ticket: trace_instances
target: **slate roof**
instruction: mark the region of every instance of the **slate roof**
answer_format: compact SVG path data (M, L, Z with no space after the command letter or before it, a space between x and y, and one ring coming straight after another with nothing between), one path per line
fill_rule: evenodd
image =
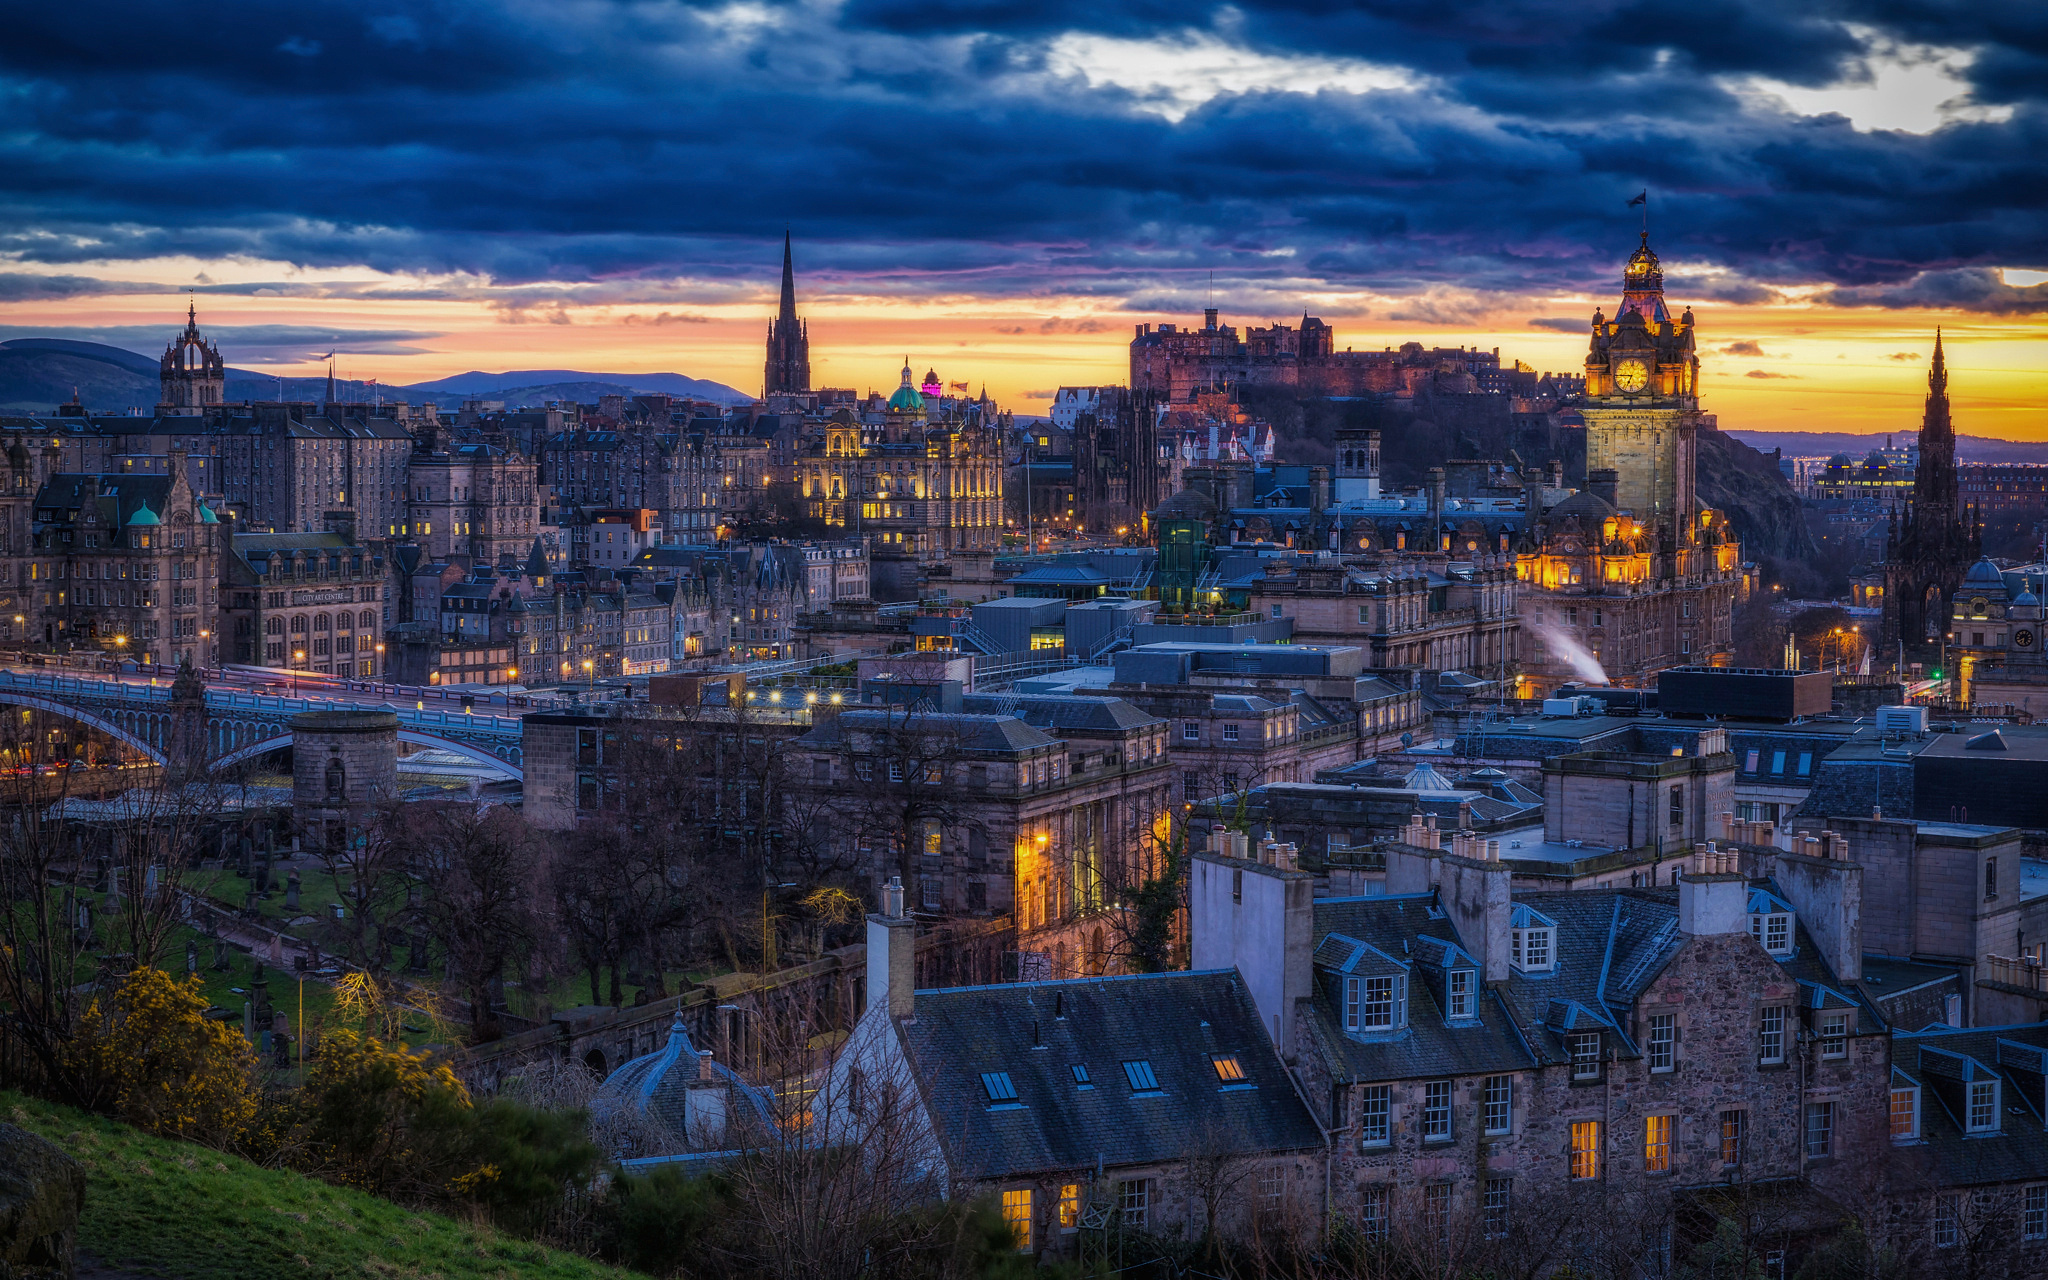
M1382 1080L1483 1072L1509 1072L1532 1068L1538 1062L1497 995L1476 981L1477 1018L1450 1023L1441 986L1426 971L1441 949L1428 943L1432 938L1456 947L1459 936L1448 920L1432 912L1433 894L1316 900L1313 933L1321 945L1332 934L1359 941L1388 957L1405 959L1410 967L1406 1029L1395 1033L1345 1033L1332 983L1317 975L1308 1032L1335 1079ZM1343 968L1335 949L1319 945L1315 960L1319 970Z
M1938 1185L1956 1187L2006 1182L2040 1181L2048 1171L2048 1129L2044 1129L2044 1051L2048 1051L2048 1023L1965 1030L1935 1028L1893 1036L1894 1085L1910 1083L1921 1085L1920 1142L1907 1149L1929 1157L1931 1174ZM1969 1136L1966 1128L1965 1097L1958 1066L1977 1064L1969 1073L2001 1080L1999 1130L1994 1134Z
M956 747L965 751L1018 751L1053 745L1057 740L1013 715L938 712L905 714L900 710L849 708L801 738L794 745L816 749L833 749L845 744L849 732L887 733L896 732L957 735Z
M917 992L914 1017L898 1024L949 1163L957 1175L975 1180L1154 1163L1196 1156L1322 1149L1323 1135L1275 1052L1239 974L1226 970L1112 977ZM993 1103L982 1075L1006 1073L1015 1104ZM1147 1062L1157 1091L1136 1091L1123 1064ZM1245 1078L1227 1085L1218 1075L1213 1055L1234 1055ZM1073 1072L1083 1066L1089 1087L1083 1089Z
M1063 730L1117 731L1159 724L1159 719L1120 699L1069 695L1014 695L970 694L962 698L963 711L1014 715L1027 723L1054 733Z

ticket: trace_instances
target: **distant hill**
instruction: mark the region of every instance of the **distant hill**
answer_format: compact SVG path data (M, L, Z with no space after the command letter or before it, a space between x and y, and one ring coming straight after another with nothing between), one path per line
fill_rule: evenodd
M1847 433L1772 432L1724 429L1726 433L1762 452L1781 448L1787 457L1825 457L1844 452L1857 460L1891 440L1901 446L1913 440L1915 432L1855 434ZM1989 463L2048 463L2048 442L2031 442L1959 435L1957 454L1960 462Z
M125 349L72 339L31 337L0 341L0 411L47 414L76 395L93 412L112 413L154 406L159 396L158 360ZM518 406L557 401L593 403L604 394L664 393L732 405L748 403L754 398L724 384L673 373L611 374L561 370L521 370L496 373L477 371L408 386L373 387L364 381L337 381L337 393L354 402L376 397L418 404L431 401L447 407L471 396ZM325 395L325 378L286 377L229 367L224 392L228 401L271 400L317 401Z

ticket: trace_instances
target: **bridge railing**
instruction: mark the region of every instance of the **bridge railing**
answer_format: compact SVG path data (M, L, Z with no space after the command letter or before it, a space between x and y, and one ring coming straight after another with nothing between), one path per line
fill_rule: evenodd
M274 696L215 689L207 691L208 708L225 711L238 710L286 715L305 711L371 709L389 704L399 713L401 723L411 726L461 727L472 731L517 736L522 730L518 714L502 716L461 709L425 710L424 699L397 694L379 699L375 693L353 700L326 698ZM170 698L170 687L145 685L105 679L0 671L0 688L15 688L50 695L162 705Z

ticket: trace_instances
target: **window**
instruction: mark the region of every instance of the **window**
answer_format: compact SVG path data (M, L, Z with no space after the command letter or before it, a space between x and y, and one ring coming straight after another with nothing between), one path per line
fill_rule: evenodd
M1786 752L1782 750L1773 751L1771 773L1775 775L1781 775L1785 772Z
M1784 1035L1785 1009L1781 1006L1772 1006L1761 1009L1759 1039L1759 1056L1761 1063L1776 1064L1784 1062Z
M1598 1177L1600 1164L1599 1143L1600 1122L1591 1120L1574 1122L1570 1125L1570 1176L1576 1180L1592 1179Z
M1998 897L1998 882L1997 857L1986 858L1984 877L1984 896L1987 901L1994 900Z
M1744 768L1745 772L1754 773L1758 771L1760 755L1760 751L1752 749L1746 753Z
M1955 1194L1937 1195L1934 1206L1933 1241L1936 1248L1948 1248L1956 1246L1959 1238L1960 1196Z
M1450 1081L1432 1081L1425 1084L1425 1098L1423 1115L1422 1136L1425 1141L1448 1141L1451 1136L1452 1085Z
M1222 727L1222 736L1224 741L1238 742L1240 736L1240 726L1236 723L1225 723Z
M1674 785L1669 788L1669 824L1673 829L1682 827L1684 822L1684 789L1682 785Z
M1440 1244L1447 1243L1452 1193L1452 1185L1445 1182L1436 1182L1424 1186L1424 1229L1429 1239Z
M1742 1164L1746 1121L1746 1114L1740 1110L1725 1110L1720 1113L1720 1129L1721 1161L1724 1166L1736 1166Z
M1546 971L1552 966L1553 929L1547 927L1525 927L1512 930L1511 947L1513 964L1526 971Z
M856 778L860 781L869 782L873 780L874 771L872 760L862 759L855 762L854 770Z
M1846 1013L1824 1013L1821 1018L1820 1041L1820 1054L1823 1059L1839 1059L1847 1056L1847 1031L1848 1017Z
M1775 955L1790 952L1790 917L1781 913L1775 913L1765 918L1763 943L1767 951Z
M1835 1105L1832 1101L1808 1102L1806 1110L1806 1154L1808 1159L1819 1159L1829 1157L1833 1155L1834 1109Z
M1212 1064L1220 1081L1226 1084L1242 1082L1246 1077L1239 1059L1234 1055L1217 1055L1212 1057Z
M1390 1139L1391 1085L1367 1085L1360 1090L1361 1105L1360 1124L1362 1146L1386 1145Z
M1194 802L1202 799L1198 773L1194 771L1182 771L1182 788L1184 801Z
M1359 1027L1366 1030L1391 1028L1396 1025L1395 1012L1395 979L1391 977L1369 978L1364 981L1364 998L1360 1014Z
M1076 1063L1071 1065L1071 1071L1077 1087L1081 1089L1093 1089L1088 1069L1085 1064Z
M1570 1036L1569 1045L1572 1062L1572 1079L1576 1081L1599 1079L1601 1072L1601 1035L1596 1031L1574 1033Z
M1796 771L1798 776L1805 777L1810 776L1812 766L1813 756L1812 752L1801 752L1798 758Z
M1969 1083L1967 1126L1970 1133L1994 1132L1998 1127L1997 1107L1999 1086L1995 1080L1980 1080Z
M1360 980L1354 977L1348 977L1344 980L1345 1000L1345 1028L1353 1032L1359 1029L1360 1005Z
M1131 1060L1122 1064L1131 1088L1135 1092L1159 1092L1160 1088L1149 1060Z
M905 767L903 762L899 760L891 760L888 765L888 781L900 783L905 780Z
M1259 1178L1259 1194L1264 1203L1263 1207L1271 1209L1280 1207L1285 1195L1286 1175L1284 1167L1274 1166L1261 1170Z
M1512 1125L1512 1089L1513 1077L1508 1075L1497 1075L1485 1077L1483 1093L1483 1128L1488 1135L1509 1133Z
M1361 1192L1361 1233L1367 1241L1384 1241L1388 1238L1390 1223L1389 1207L1390 1193L1389 1188L1383 1185L1366 1187Z
M2023 1193L2022 1226L2023 1239L2040 1240L2048 1237L2048 1185L2033 1185L2025 1188Z
M1507 1235L1510 1204L1511 1180L1506 1178L1490 1178L1485 1181L1483 1197L1483 1230L1486 1239L1501 1239Z
M1197 742L1201 740L1201 723L1194 721L1183 722L1182 730L1184 741Z
M1148 1225L1151 1179L1135 1179L1119 1181L1119 1204L1123 1225L1143 1230Z
M1028 1188L1002 1191L1002 1214L1012 1232L1018 1252L1030 1252L1032 1248L1033 1222L1033 1191Z
M1675 1014L1650 1014L1647 1048L1650 1070L1654 1072L1666 1072L1674 1069L1674 1050L1676 1035Z
M1470 970L1451 970L1448 975L1449 1016L1453 1018L1464 1018L1472 1016L1474 972Z
M1918 1090L1914 1088L1895 1088L1890 1091L1889 1108L1891 1137L1896 1141L1910 1141L1918 1138Z
M1060 1227L1064 1229L1073 1229L1078 1227L1081 1210L1081 1184L1063 1184L1060 1189L1058 1205L1058 1219Z
M1673 1117L1666 1115L1653 1115L1645 1119L1644 1156L1644 1171L1650 1173L1668 1172L1670 1168L1671 1138Z

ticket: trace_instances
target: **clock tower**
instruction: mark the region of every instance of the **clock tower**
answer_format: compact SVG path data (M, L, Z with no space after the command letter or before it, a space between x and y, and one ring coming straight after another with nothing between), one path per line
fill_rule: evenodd
M1587 429L1587 472L1611 470L1617 474L1615 505L1656 533L1665 573L1683 576L1695 571L1691 562L1697 542L1695 488L1697 433L1700 422L1697 391L1698 367L1691 310L1674 320L1665 305L1660 264L1644 233L1641 245L1629 259L1624 275L1622 300L1611 322L1597 310L1593 318L1582 413Z

